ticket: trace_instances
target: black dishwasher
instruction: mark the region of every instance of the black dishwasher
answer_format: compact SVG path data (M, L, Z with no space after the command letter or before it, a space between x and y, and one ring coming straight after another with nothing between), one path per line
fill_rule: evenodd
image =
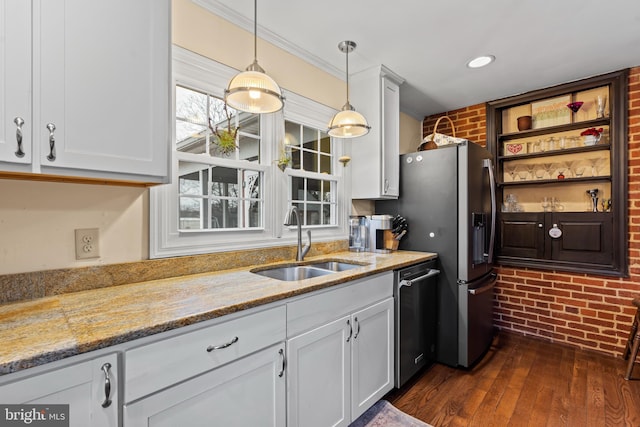
M403 385L424 366L432 363L435 359L436 328L437 318L437 277L441 271L436 269L436 259L394 271L395 325L395 357L396 361L395 378L395 385L397 389Z

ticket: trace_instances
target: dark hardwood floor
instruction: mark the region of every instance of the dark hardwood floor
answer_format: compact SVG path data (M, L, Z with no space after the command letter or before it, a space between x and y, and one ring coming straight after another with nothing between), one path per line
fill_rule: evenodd
M624 426L640 427L640 366L636 366L632 381L624 381L626 362L621 357L615 358L509 333L501 333L496 338L492 347L482 360L470 370L456 369L438 364L432 365L401 389L392 391L385 397L397 408L436 427L453 426L550 426L595 426L599 427Z

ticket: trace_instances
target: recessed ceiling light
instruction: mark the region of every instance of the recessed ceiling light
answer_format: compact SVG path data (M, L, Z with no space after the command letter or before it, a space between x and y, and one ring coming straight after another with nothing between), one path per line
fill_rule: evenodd
M485 55L474 58L466 64L470 68L478 68L483 67L491 63L495 60L495 56L491 55Z

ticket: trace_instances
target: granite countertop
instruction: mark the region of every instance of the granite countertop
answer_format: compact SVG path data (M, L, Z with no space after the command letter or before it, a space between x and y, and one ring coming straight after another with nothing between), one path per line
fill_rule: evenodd
M320 277L297 281L281 281L250 273L251 269L266 266L260 265L135 283L83 291L0 305L0 375L9 373L125 342L288 298L434 258L434 253L399 251L387 254L369 253L356 253L346 251L308 258L305 262L323 260L340 260L366 264L361 267ZM286 261L267 265L287 264Z

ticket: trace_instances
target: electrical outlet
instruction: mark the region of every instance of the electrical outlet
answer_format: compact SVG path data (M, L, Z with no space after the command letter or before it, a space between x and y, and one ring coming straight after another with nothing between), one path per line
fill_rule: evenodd
M99 228L90 228L88 229L75 229L75 241L76 259L86 259L99 258Z

